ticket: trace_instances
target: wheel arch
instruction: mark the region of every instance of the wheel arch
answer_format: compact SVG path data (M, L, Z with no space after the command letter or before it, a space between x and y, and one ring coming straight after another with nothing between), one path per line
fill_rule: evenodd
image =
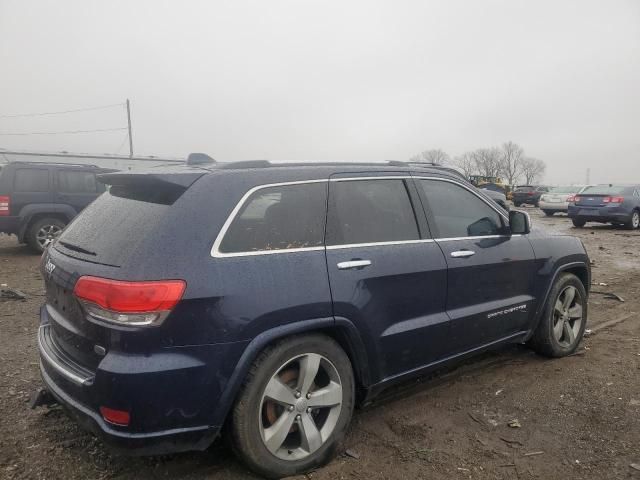
M548 284L541 302L539 302L534 321L528 334L525 341L530 339L538 325L543 314L550 293L552 288L560 274L565 273L570 273L575 275L580 280L588 295L590 288L591 276L589 264L581 261L579 262L572 262L561 265L555 269L550 281Z
M297 335L320 333L325 335L336 341L348 356L353 368L356 390L356 400L364 399L367 387L371 384L371 376L368 366L368 356L358 330L352 322L344 318L327 317L295 322L268 330L260 334L250 341L241 356L221 396L213 417L213 425L223 425L226 421L229 413L244 383L251 366L260 353L276 342Z
M23 242L26 234L32 224L39 219L49 217L58 219L68 224L78 213L71 206L65 205L55 205L47 204L43 205L35 204L24 206L24 208L19 212L20 224L18 234L18 238L20 242Z

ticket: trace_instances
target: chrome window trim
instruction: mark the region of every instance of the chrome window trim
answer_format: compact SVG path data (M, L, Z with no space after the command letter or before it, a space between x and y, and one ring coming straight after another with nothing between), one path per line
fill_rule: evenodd
M434 243L436 239L419 239L417 240L391 241L377 242L363 243L351 244L329 245L325 246L327 250L333 250L353 248L370 247L378 246L399 245L411 244L430 243Z
M247 191L236 205L223 225L211 249L211 256L215 258L239 257L301 252L358 248L381 246L386 246L467 240L473 240L522 236L518 234L512 235L506 234L482 236L438 238L377 242L372 242L353 244L331 245L285 249L263 250L227 253L220 252L219 247L231 224L249 197L258 190L274 187L305 184L368 180L413 179L436 180L457 184L477 197L508 222L508 216L502 213L497 206L493 206L490 202L461 182L451 179L441 177L404 175L382 175L378 176L345 177L309 180L282 182L260 185L253 187Z
M310 251L324 250L324 246L307 247L287 249L261 250L242 252L237 252L225 253L219 251L219 247L231 224L250 196L257 191L268 188L283 186L297 185L319 183L328 183L328 179L316 179L314 180L308 180L284 182L260 185L253 187L246 192L231 212L221 229L213 245L210 253L212 257L217 258L234 257L283 253L292 253Z

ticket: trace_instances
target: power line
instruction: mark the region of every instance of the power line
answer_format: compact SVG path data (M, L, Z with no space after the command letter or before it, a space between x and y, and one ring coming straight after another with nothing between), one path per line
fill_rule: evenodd
M17 136L40 135L47 135L70 134L79 134L99 132L106 132L115 131L128 130L128 127L122 127L118 128L97 129L89 130L69 130L65 131L43 132L31 132L9 133L0 133L0 136Z
M118 103L116 104L112 104L99 106L74 109L62 111L47 112L33 113L13 114L5 115L0 115L0 118L11 118L28 117L41 116L63 114L79 112L96 110L116 107L117 106L124 106L124 103Z

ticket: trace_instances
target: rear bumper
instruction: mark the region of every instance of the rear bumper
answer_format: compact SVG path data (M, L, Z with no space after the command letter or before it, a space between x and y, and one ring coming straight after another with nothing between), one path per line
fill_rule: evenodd
M587 222L614 223L625 223L631 221L631 213L620 209L620 207L584 207L573 205L569 205L568 210L568 215L570 218L583 220Z
M565 202L547 202L540 200L538 205L540 209L545 210L560 212L560 211L567 212L568 210L569 203Z
M144 354L135 354L112 351L108 352L94 371L79 364L58 345L46 307L42 308L38 342L41 375L46 388L82 427L94 433L113 449L129 455L154 455L206 449L218 435L226 410L220 399L229 383L230 374L245 346L246 342L188 347L168 348ZM132 420L128 426L114 425L105 420L100 413L101 406L129 412Z
M513 197L513 201L514 203L523 204L529 204L533 205L537 203L538 202L540 197L538 196L526 196L514 195Z

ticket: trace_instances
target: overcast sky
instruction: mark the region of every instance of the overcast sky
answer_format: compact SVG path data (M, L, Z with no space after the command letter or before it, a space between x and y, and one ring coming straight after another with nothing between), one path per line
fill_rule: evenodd
M546 182L584 182L586 168L591 167L591 181L640 181L640 1L540 1L371 1L278 1L86 1L0 1L0 115L63 110L131 101L135 153L183 156L193 151L204 151L221 160L264 158L275 160L404 160L424 149L441 148L453 156L468 150L512 140L520 144L528 155L547 161ZM126 154L125 130L81 135L0 136L1 148ZM122 106L76 114L0 119L0 133L125 127L125 112Z

